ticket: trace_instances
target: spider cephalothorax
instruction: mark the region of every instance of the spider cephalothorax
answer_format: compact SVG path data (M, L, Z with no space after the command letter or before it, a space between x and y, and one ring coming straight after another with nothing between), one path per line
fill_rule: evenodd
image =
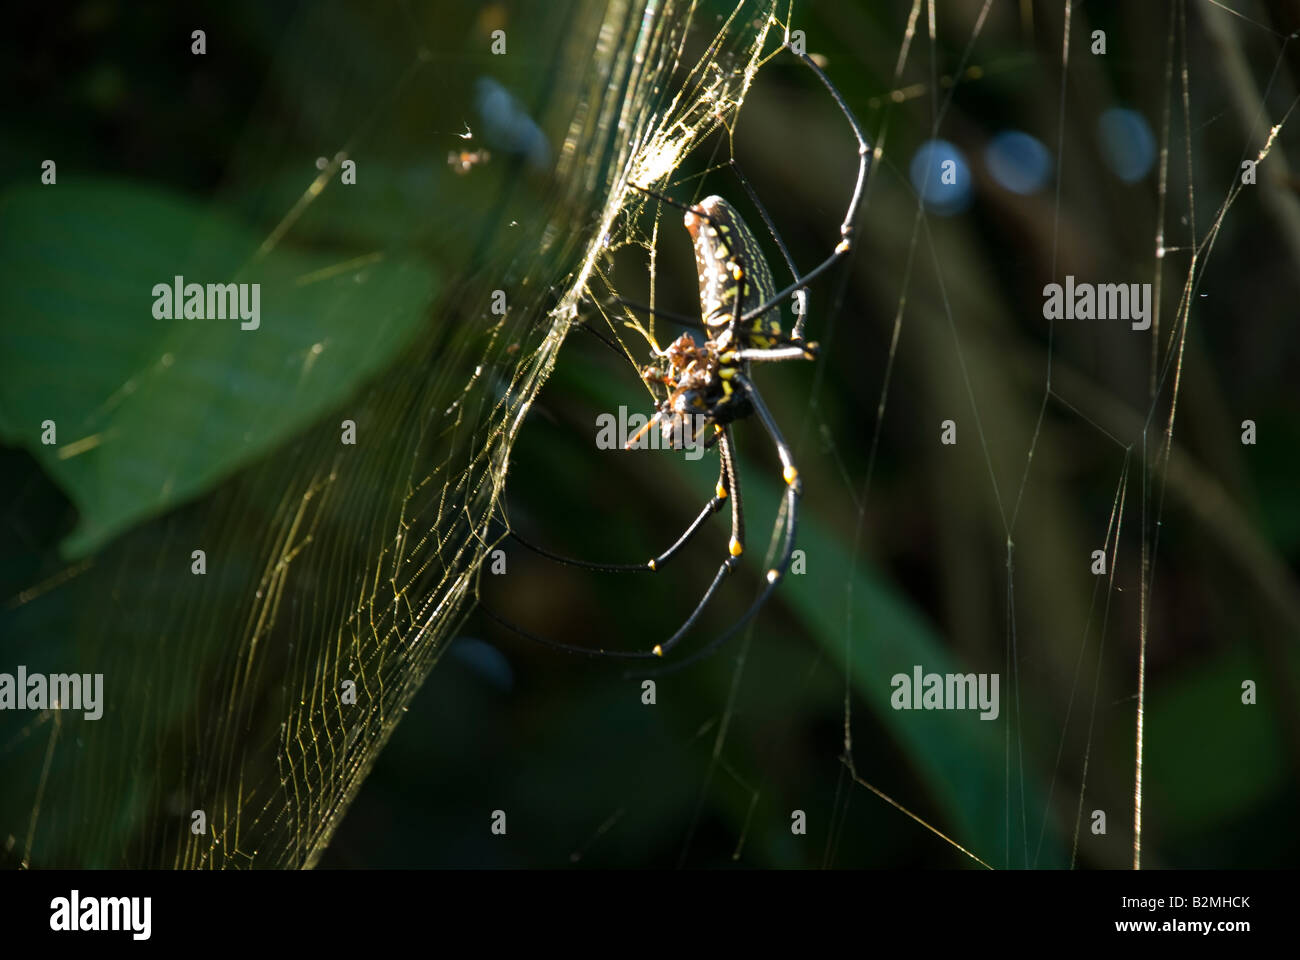
M658 423L664 439L674 448L700 443L707 438L713 423L713 413L721 390L718 375L718 354L712 343L707 341L701 347L689 333L684 333L666 349L661 366L649 366L642 371L643 378L650 382L662 383L670 391L659 404L650 424Z
M667 445L674 449L701 443L710 446L716 441L720 427L751 412L752 408L743 394L733 392L723 374L722 352L716 340L705 340L701 346L690 333L683 333L663 352L658 365L648 365L640 372L645 381L664 385L669 391L657 406L655 413L644 429L650 429L657 425ZM629 441L629 447L639 438L639 434Z

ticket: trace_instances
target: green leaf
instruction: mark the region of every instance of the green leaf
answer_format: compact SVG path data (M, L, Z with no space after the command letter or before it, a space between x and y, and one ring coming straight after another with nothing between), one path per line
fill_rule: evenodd
M381 252L355 254L296 250L286 240L260 253L265 235L191 200L150 187L103 181L12 189L0 201L0 286L5 320L0 329L0 440L29 449L70 498L81 513L77 527L61 546L68 559L92 553L125 529L206 491L343 402L362 381L379 373L418 331L437 288L436 275L423 260ZM241 319L155 319L155 284L172 284L178 274L187 283L259 283L260 326L241 330ZM57 443L42 444L42 422L56 423Z

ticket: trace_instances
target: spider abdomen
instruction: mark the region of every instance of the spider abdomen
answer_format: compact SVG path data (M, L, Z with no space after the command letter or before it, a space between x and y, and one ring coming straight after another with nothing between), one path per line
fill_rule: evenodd
M774 298L776 291L771 272L758 241L734 207L720 196L714 195L704 199L684 215L684 225L692 237L698 270L701 311L704 322L712 332L731 327L734 314L742 315ZM779 309L775 307L754 318L738 334L755 346L766 347L781 336Z

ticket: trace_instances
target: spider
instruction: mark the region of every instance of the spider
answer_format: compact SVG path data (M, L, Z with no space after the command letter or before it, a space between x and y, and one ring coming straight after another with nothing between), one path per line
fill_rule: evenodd
M682 203L633 183L631 188L683 212L683 223L692 240L698 269L701 319L672 318L702 331L702 342L685 332L663 350L647 335L657 361L640 369L642 379L665 390L650 421L624 445L628 449L648 430L658 427L669 445L680 448L684 437L709 435L705 445L719 450L720 470L714 494L679 538L660 555L640 564L601 564L559 556L529 542L511 529L510 534L521 545L551 560L582 568L610 572L657 572L695 536L711 515L730 502L732 521L727 553L707 590L684 623L673 635L647 652L594 650L551 641L527 632L486 610L490 618L531 639L572 652L629 659L662 658L689 632L728 574L735 569L744 551L743 505L730 425L755 414L778 452L785 486L785 526L779 561L767 571L761 591L743 616L686 662L708 654L753 618L788 570L794 552L801 483L792 453L751 376L752 364L817 358L818 347L802 337L807 309L800 309L790 335L781 330L779 306L793 293L806 303L806 286L850 252L868 165L869 147L857 121L834 85L813 59L793 46L787 31L784 45L814 71L848 122L857 143L859 169L836 247L820 264L801 276L762 202L742 174L739 178L780 250L794 281L778 293L759 242L735 208L716 194L693 204Z

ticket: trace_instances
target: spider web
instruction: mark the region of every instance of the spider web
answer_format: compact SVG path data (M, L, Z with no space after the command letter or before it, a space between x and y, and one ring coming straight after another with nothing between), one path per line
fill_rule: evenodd
M1276 691L1295 681L1294 661L1277 641L1300 630L1294 576L1238 505L1228 455L1213 463L1179 442L1180 398L1208 374L1188 363L1207 282L1229 303L1246 284L1214 266L1247 199L1236 167L1199 164L1207 130L1262 164L1256 218L1300 256L1294 202L1267 164L1279 160L1294 101L1285 66L1295 44L1254 7L1169 2L1152 30L1106 28L1159 108L1155 203L1138 238L1086 217L1101 167L1085 130L1107 76L1086 45L1093 5L935 5L916 0L881 13L891 40L852 46L844 39L886 35L866 13L770 3L578 5L554 39L554 68L535 119L555 135L556 176L540 188L498 154L484 170L499 201L475 232L448 215L436 221L462 247L430 312L437 320L343 411L384 444L342 456L334 422L310 430L203 499L135 532L100 557L35 584L11 603L13 662L54 663L43 643L131 691L97 723L58 713L0 716L0 747L9 776L0 807L5 856L18 865L312 866L341 846L339 863L390 862L370 844L394 780L421 783L434 810L450 776L408 744L411 711L453 740L456 728L490 723L463 698L477 673L439 662L490 579L484 571L505 522L541 522L543 508L513 502L532 473L516 456L540 417L574 400L538 395L589 388L649 407L634 370L647 359L644 338L625 324L645 314L608 306L611 295L689 313L693 271L674 215L626 189L627 182L649 183L679 199L739 189L729 158L756 184L784 236L805 229L827 253L852 182L848 130L825 137L797 115L809 103L841 123L802 65L768 59L789 17L840 84L858 67L876 80L877 101L851 100L875 150L853 263L814 286L808 332L824 349L811 371L762 370L759 382L801 463L807 575L789 577L753 626L711 660L662 678L655 724L622 720L640 689L582 665L599 694L581 711L549 684L580 669L572 659L505 646L519 675L548 677L547 718L510 712L510 738L469 740L471 764L506 769L506 779L462 788L487 846L486 811L501 804L555 839L499 862L462 827L430 831L428 809L398 829L406 845L431 832L451 863L649 862L805 864L919 863L980 866L1158 865L1176 858L1182 813L1160 771L1192 768L1214 779L1212 757L1171 757L1176 699L1153 700L1152 653L1166 678L1190 659L1171 647L1181 634L1160 580L1209 542L1260 604L1253 643L1212 636L1210 650L1247 651L1275 668ZM410 154L409 118L436 103L473 101L451 30L401 5L391 22L354 17L344 6L307 16L278 68L279 97L321 114L325 155ZM1038 81L1025 112L1055 157L1054 195L1034 219L1050 257L1006 298L970 268L993 272L982 242L922 209L902 158L926 135L959 134L997 78ZM1041 321L1041 287L1072 271L1082 278L1155 284L1151 343ZM1004 694L1000 720L891 711L889 678L921 661L927 670L1000 672ZM337 165L256 203L269 245L305 242L357 213L330 184ZM891 588L913 562L886 518L914 495L907 477L942 476L927 502L952 507L916 533L943 572L936 587ZM692 605L708 553L639 624L589 614L597 644L644 650ZM781 518L768 453L740 438L752 538ZM686 482L679 459L659 454L668 467L643 477L684 520L713 479L710 459ZM381 82L351 88L314 66L366 48L405 51ZM556 571L511 571L516 619L545 630ZM598 318L628 360L616 376L581 359L575 325ZM197 542L237 563L196 586L165 559ZM908 475L899 462L937 445L938 421L958 421L957 458ZM626 516L642 500L594 467L589 492ZM1223 93L1196 52L1206 39L1235 54ZM771 726L830 696L835 716L826 724ZM648 784L634 795L614 770L618 753L635 755ZM767 80L807 84L818 100L758 96ZM706 624L720 630L750 598L751 576ZM666 836L646 814L667 796L681 815ZM588 731L605 725L621 736L595 765ZM1104 376L1111 357L1140 358L1138 381ZM763 162L757 143L778 136L788 143L781 164ZM419 230L388 208L375 237ZM809 814L809 835L790 846L791 810ZM250 137L243 156L263 155L277 137ZM1089 834L1093 809L1108 812L1109 835ZM1087 573L1092 549L1106 551L1107 575ZM208 834L190 833L193 809L208 812ZM356 681L358 703L341 703L342 680ZM1087 270L1080 251L1115 249ZM1241 670L1214 696L1238 698ZM494 290L506 290L507 314L493 313ZM1222 568L1190 579L1207 592ZM1261 710L1263 736L1280 721ZM639 522L668 527L656 509Z
M680 865L741 860L833 866L888 862L1008 867L1197 865L1271 862L1267 844L1245 842L1221 860L1198 852L1193 829L1251 803L1276 811L1295 783L1281 774L1297 663L1278 638L1295 634L1300 604L1284 553L1243 509L1237 452L1197 435L1190 447L1177 440L1197 322L1246 296L1218 241L1235 217L1280 236L1291 260L1296 211L1279 153L1297 100L1285 67L1295 41L1260 12L1176 1L1128 18L1107 7L969 4L959 10L918 0L890 9L898 43L870 108L851 98L875 149L852 274L815 285L808 334L825 348L812 377L764 368L757 379L784 420L807 398L791 437L805 485L802 537L811 572L789 577L756 626L722 656L707 701L672 741L701 764L674 861ZM1020 104L1054 159L1053 177L1034 208L998 212L1032 235L1041 253L1003 269L965 220L936 217L921 204L902 156L928 136L963 140L1010 80L1035 92ZM800 123L792 107L762 96L767 61L744 110L676 169L665 190L680 201L714 192L743 197L730 163L761 168L761 140L784 142L787 165L757 192L808 212L795 226L822 239L796 260L806 268L828 252L851 179L845 145ZM918 562L895 546L883 556L871 545L915 488L899 484L899 451L936 443L938 422L956 420L961 457L928 460L937 520L925 529L941 583L912 600L883 585L873 569ZM1146 334L1042 319L1042 287L1072 274L1096 282L1151 282L1153 327ZM997 672L1004 683L1000 720L984 726L967 713L909 714L891 709L889 679L921 662L929 672ZM1126 217L1090 125L1112 103L1136 103L1152 120L1158 148L1139 216ZM651 278L626 299L654 304L694 285L673 218L630 221L611 249L631 248ZM810 28L809 50L827 52L833 81L872 69L867 56L835 37L875 35L863 15L796 9L792 24ZM1199 606L1211 575L1263 599L1254 642L1237 641L1230 617L1193 627L1178 608ZM758 716L813 714L828 667L841 682L839 749L822 733L812 746L795 720L757 748ZM637 808L676 801L662 794L589 808L593 831L572 854L581 860L637 830ZM647 647L677 626L711 569L707 558L677 597L675 620L642 600L639 615L655 624L628 633ZM752 529L783 519L761 458L742 458ZM820 858L779 844L794 810L819 820ZM1238 715L1242 683L1272 672L1276 710ZM801 762L824 773L840 762L833 795L775 772ZM609 330L632 358L647 355L630 315L608 314ZM1204 46L1232 50L1225 93L1203 56ZM818 648L809 658L769 651L801 632ZM1154 643L1163 683L1153 709L1148 672ZM744 603L717 615L696 641L724 628ZM1242 160L1275 172L1244 186ZM1226 795L1213 781L1240 776L1242 797ZM1161 848L1144 850L1153 804ZM1247 741L1266 744L1245 764L1232 756ZM1223 559L1213 575L1194 568L1199 554ZM1185 737L1214 744L1203 756L1188 756ZM763 679L780 661L786 696ZM1264 390L1238 419L1277 402ZM1108 33L1109 53L1091 52L1097 28ZM1116 225L1089 214L1100 195ZM870 377L870 391L843 388L852 377ZM836 421L844 406L857 406L853 427ZM1178 783L1214 799L1188 803ZM898 849L880 854L881 837L899 835ZM1280 279L1281 256L1258 273ZM1104 555L1104 574L1091 572L1094 550ZM669 311L690 312L688 300L669 300ZM854 531L837 543L826 524ZM652 484L686 490L659 472ZM1161 548L1173 524L1180 544ZM1221 429L1237 444L1236 420ZM1178 652L1190 636L1198 655ZM603 274L600 301L615 283ZM1211 151L1209 136L1232 145Z
M1128 841L1133 869L1143 866L1144 761L1148 720L1147 665L1152 633L1152 603L1173 460L1185 506L1194 517L1225 509L1221 495L1197 499L1217 484L1205 476L1194 494L1185 473L1196 471L1176 447L1175 431L1190 329L1219 234L1245 188L1236 163L1207 230L1197 231L1197 182L1222 177L1195 169L1193 140L1203 124L1193 112L1193 95L1206 96L1193 82L1188 21L1199 14L1204 30L1223 48L1233 45L1231 14L1277 42L1276 60L1259 90L1240 57L1229 109L1241 110L1240 159L1263 165L1296 105L1295 93L1275 90L1279 69L1294 38L1221 4L1169 3L1160 58L1130 31L1118 36L1164 67L1153 247L1128 268L1147 268L1154 290L1147 399L1130 414L1079 375L1077 354L1067 350L1062 364L1057 321L1048 320L1042 396L1017 476L1014 433L998 410L996 390L981 382L969 357L982 346L969 299L949 295L953 279L935 238L935 222L918 203L912 223L865 480L855 498L858 514L853 556L859 555L872 495L873 471L904 325L918 313L909 301L915 279L928 266L951 341L965 411L974 421L996 523L989 524L1004 541L1006 707L1002 844L970 849L875 786L854 749L854 695L846 678L844 701L845 776L982 866L1077 866L1098 811L1114 816L1109 833ZM1064 455L1045 425L1052 407L1063 416L1057 430L1095 431L1114 477L1108 512L1094 515L1092 537L1106 555L1106 573L1094 579L1084 617L1060 621L1048 630L1024 631L1025 612L1044 583L1020 569L1035 484L1043 485L1045 446L1051 463ZM1022 22L1047 13L1041 27L1060 37L1055 179L1049 281L1062 283L1062 224L1073 165L1079 158L1079 124L1070 122L1071 84L1077 81L1081 5L1066 2L1058 20L1038 6L1021 5ZM973 76L992 4L979 8L956 62L939 67L939 27L934 4L912 4L893 85L900 91L915 40L929 41L931 135L940 137L963 78ZM1269 585L1289 580L1278 559L1255 547L1238 557L1260 589L1273 595L1275 621L1294 633L1297 612L1295 583L1275 592ZM1132 730L1132 754L1098 742L1098 714L1106 710L1105 670L1112 672L1110 704L1125 702L1123 690L1136 688L1133 716L1109 720ZM1071 631L1078 637L1073 666L1053 680L1025 670L1049 646L1067 654ZM834 864L853 794L847 788L838 799L825 862ZM1118 866L1123 847L1099 840L1095 829L1086 861ZM847 662L862 655L855 642L851 577L843 654ZM1061 711L1035 710L1028 698L1066 690ZM1069 837L1068 856L1048 853L1054 820ZM1249 521L1238 514L1216 519L1249 540ZM1106 792L1121 783L1124 766L1131 771L1129 804ZM1270 190L1275 209L1294 213L1294 199ZM1189 765L1201 776L1221 757L1206 756ZM1122 583L1139 596L1136 610L1125 608ZM1184 174L1185 197L1170 196L1170 184ZM1120 813L1131 814L1129 833L1117 828ZM1075 796L1063 803L1062 780L1071 783ZM892 120L887 115L880 122L882 142ZM1083 69L1095 80L1096 57ZM1186 169L1170 168L1181 151ZM1030 552L1044 545L1029 534ZM1177 209L1179 225L1171 228L1171 211ZM1185 238L1172 246L1166 233ZM1174 123L1181 104L1181 131Z
M448 288L427 308L431 320L390 367L338 411L358 426L359 448L340 447L337 423L317 425L201 500L127 535L94 559L64 569L12 597L9 653L32 672L72 658L81 672L105 674L108 701L102 723L57 711L3 716L5 857L19 866L309 867L316 864L352 800L467 611L480 565L500 534L499 501L515 435L567 332L623 197L612 188L632 170L667 165L744 95L744 65L761 45L768 17L723 19L700 66L682 56L695 4L575 4L566 20L518 18L506 25L514 59L487 54L501 10L467 11L458 26L412 4L361 16L345 4L311 9L293 26L254 128L231 162L230 182L216 203L269 223L257 256L312 245L343 250L334 266L293 282L339 274L364 284L366 266L410 249L432 249ZM535 89L540 102L532 130L558 131L554 174L544 179L527 165L546 150L512 148L509 128L490 144L493 162L457 183L445 168L433 194L423 169L474 136L475 72L515 71L516 89ZM324 138L317 172L282 126L286 103L302 129ZM188 557L191 544L203 544L213 569L202 578L169 564L168 557ZM527 131L515 108L481 104L482 123ZM373 186L360 203L337 183L348 159ZM291 375L304 377L329 344L322 340ZM266 170L292 171L268 182ZM200 810L207 829L192 829Z

